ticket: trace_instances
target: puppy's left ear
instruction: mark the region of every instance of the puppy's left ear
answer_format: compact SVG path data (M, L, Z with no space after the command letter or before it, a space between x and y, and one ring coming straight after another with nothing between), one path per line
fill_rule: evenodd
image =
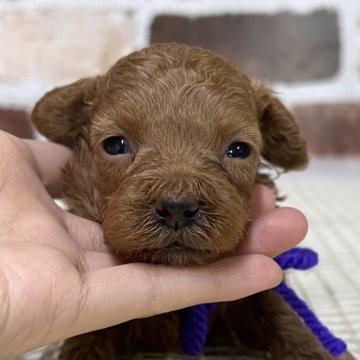
M304 168L308 162L308 157L306 143L298 124L293 116L282 103L273 93L270 89L258 81L252 83L254 89L261 133L263 141L262 156L273 165L283 168L285 171Z

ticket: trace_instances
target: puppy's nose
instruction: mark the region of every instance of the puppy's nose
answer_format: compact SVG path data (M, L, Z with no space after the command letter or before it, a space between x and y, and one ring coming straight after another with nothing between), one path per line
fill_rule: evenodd
M194 201L187 198L164 198L157 201L155 205L155 209L158 216L159 221L163 224L177 230L182 227L192 224L196 216L199 211L199 203Z

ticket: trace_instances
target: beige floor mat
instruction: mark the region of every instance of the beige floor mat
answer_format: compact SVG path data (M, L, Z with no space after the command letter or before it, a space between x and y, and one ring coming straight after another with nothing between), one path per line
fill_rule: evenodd
M282 193L288 195L288 199L285 203L300 209L307 215L309 222L309 234L301 246L308 246L317 251L320 257L319 265L314 269L306 272L292 271L289 276L289 282L315 311L321 320L338 336L343 338L356 359L360 359L360 159L313 159L310 168L302 173L285 175L280 178L278 182Z
M285 204L299 208L307 215L310 226L309 233L302 246L308 246L319 252L320 257L320 264L314 269L306 272L294 271L289 273L289 282L315 311L321 320L338 336L343 338L356 359L360 359L360 159L314 159L309 169L305 172L280 176L278 183L282 194L286 194L288 198ZM27 356L26 359L39 359L40 351Z

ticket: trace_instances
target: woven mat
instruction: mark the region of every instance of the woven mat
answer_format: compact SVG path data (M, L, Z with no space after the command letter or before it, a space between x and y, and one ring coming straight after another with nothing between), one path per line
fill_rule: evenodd
M346 341L350 350L356 359L360 359L360 179L360 159L313 159L309 169L301 173L293 173L284 175L277 181L282 195L287 195L288 199L284 205L293 206L303 211L308 217L310 227L309 234L301 246L309 246L320 254L320 263L316 268L307 272L290 272L288 276L289 284L302 296L331 331ZM16 358L18 360L36 360L40 358L44 350ZM185 357L168 355L165 359L172 360L179 360ZM241 357L241 359L259 359L259 357ZM51 360L50 351L43 359ZM221 357L211 357L213 360ZM138 357L145 359L152 357ZM210 357L201 357L208 360Z
M282 193L288 195L288 199L285 204L296 207L305 213L309 221L309 234L301 246L308 246L315 250L319 253L319 265L314 269L307 272L290 272L288 279L290 285L297 289L299 295L303 297L327 327L337 335L346 341L350 350L356 359L360 359L360 159L313 159L309 169L302 173L285 175L280 178L278 183Z

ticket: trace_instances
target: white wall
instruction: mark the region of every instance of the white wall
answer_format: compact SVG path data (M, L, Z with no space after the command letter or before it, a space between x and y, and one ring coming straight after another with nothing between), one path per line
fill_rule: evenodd
M339 21L341 49L339 72L332 78L326 80L294 83L275 83L274 86L288 105L338 101L345 102L360 100L359 48L360 44L360 0L250 0L117 0L102 1L68 0L0 0L0 106L20 108L29 110L37 99L47 90L55 86L103 71L117 58L133 50L146 46L149 42L150 26L154 17L158 14L175 14L192 16L221 14L252 13L273 13L281 11L311 12L319 7L337 10Z

